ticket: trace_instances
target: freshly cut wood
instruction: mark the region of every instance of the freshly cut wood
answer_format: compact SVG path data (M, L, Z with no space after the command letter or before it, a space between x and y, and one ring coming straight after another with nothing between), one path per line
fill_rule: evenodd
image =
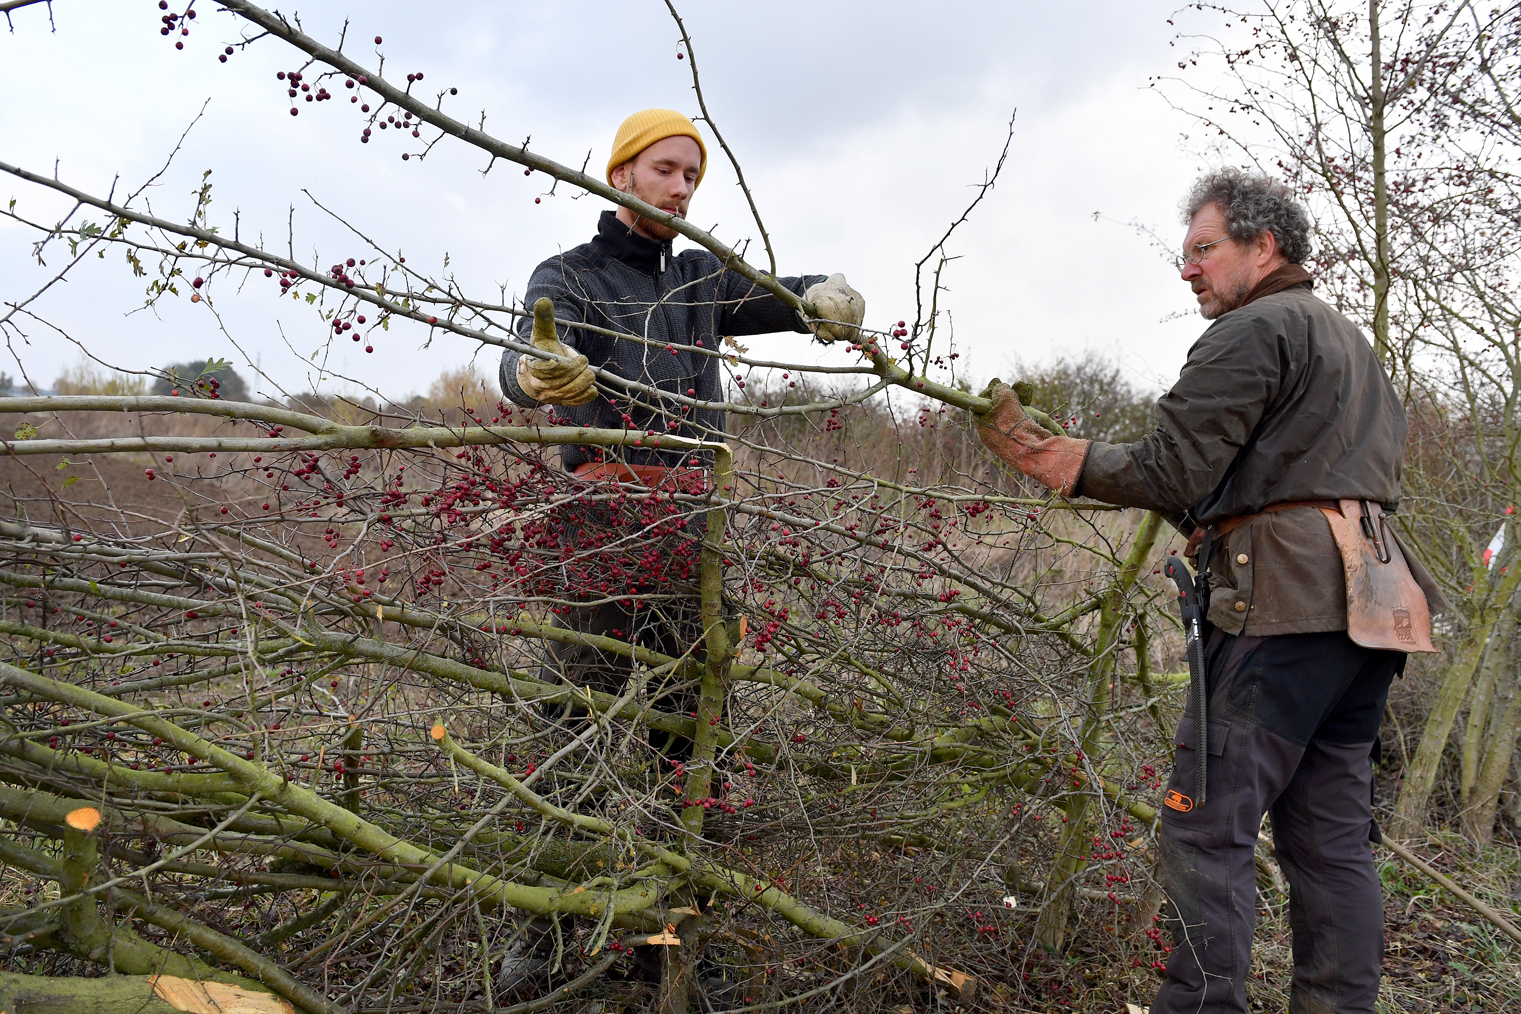
M77 830L88 833L92 831L101 823L101 812L93 807L81 807L70 812L66 815L65 820L68 826Z
M168 975L149 976L153 994L179 1011L189 1014L296 1014L295 1007L280 997L218 982L200 981Z
M46 1010L50 1014L171 1014L194 1011L209 1014L296 1014L292 1006L277 996L224 984L160 975L117 975L95 978L30 975L0 971L0 1011Z

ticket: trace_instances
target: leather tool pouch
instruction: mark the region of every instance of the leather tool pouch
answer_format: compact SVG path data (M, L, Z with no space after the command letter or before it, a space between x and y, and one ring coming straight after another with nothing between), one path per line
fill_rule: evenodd
M1379 504L1365 500L1341 499L1339 511L1321 506L1330 526L1344 566L1348 612L1348 635L1356 644L1368 648L1406 652L1436 652L1431 640L1430 611L1426 597L1412 575L1397 541L1388 527Z

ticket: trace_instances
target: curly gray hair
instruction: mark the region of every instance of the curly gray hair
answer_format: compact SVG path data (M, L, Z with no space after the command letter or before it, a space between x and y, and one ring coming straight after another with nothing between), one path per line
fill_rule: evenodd
M1186 226L1200 209L1210 204L1218 205L1223 213L1229 236L1239 242L1249 242L1264 231L1272 232L1278 249L1290 263L1301 263L1310 253L1310 218L1287 186L1262 175L1250 174L1233 167L1224 167L1198 179L1182 204L1182 221Z

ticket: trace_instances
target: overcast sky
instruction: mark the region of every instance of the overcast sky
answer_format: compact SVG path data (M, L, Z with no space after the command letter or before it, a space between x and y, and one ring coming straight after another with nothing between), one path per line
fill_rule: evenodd
M977 380L1008 373L1013 357L1036 361L1093 348L1119 358L1136 383L1165 387L1203 326L1187 288L1147 242L1121 223L1137 218L1180 240L1176 203L1203 163L1190 153L1188 120L1168 108L1146 80L1177 65L1171 2L832 2L687 0L679 6L692 36L710 110L745 168L785 273L842 271L868 300L868 323L883 327L913 315L913 265L964 206L1001 147L1008 118L1018 109L1012 148L999 186L951 242L948 305L963 361ZM160 35L156 0L54 0L55 33L43 4L13 13L14 32L0 31L0 160L50 174L91 193L134 190L155 174L205 104L170 168L136 204L183 221L205 169L214 185L211 220L285 251L292 221L296 258L323 266L363 251L311 197L424 270L450 269L474 296L517 295L538 260L590 238L602 205L596 198L543 197L544 181L500 164L484 177L485 157L447 139L424 161L403 161L393 132L361 146L359 112L345 101L305 105L294 118L275 71L299 65L294 50L267 38L219 64L215 54L249 34L245 23L203 2L183 52ZM660 0L509 3L463 0L447 5L345 0L310 0L292 8L309 34L334 42L348 17L348 53L374 67L378 34L390 79L424 71L428 91L458 87L446 109L547 155L600 173L621 118L648 105L697 112L676 30ZM142 311L143 287L115 252L87 264L29 308L109 361L134 369L212 355L263 367L267 394L338 384L306 361L328 333L312 311L278 300L262 275L241 290L219 281L213 309L179 298ZM457 337L424 346L426 332L406 324L376 338L373 356L345 340L332 348L329 369L400 398L477 353ZM756 235L730 169L713 144L713 160L689 216L733 244ZM30 256L34 234L0 221L0 301L27 296L49 276ZM79 352L35 321L22 321L32 343L10 342L28 377L46 387ZM0 177L0 197L35 219L52 220L67 205L12 177ZM845 361L795 336L753 340L751 349L791 360Z

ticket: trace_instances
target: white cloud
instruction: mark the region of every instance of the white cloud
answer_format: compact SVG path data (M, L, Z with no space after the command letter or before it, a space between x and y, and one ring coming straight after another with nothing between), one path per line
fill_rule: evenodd
M980 379L1004 370L1011 354L1028 360L1092 346L1121 355L1142 381L1170 380L1202 322L1159 320L1189 305L1184 288L1140 238L1091 214L1172 225L1176 200L1197 168L1177 152L1178 119L1144 89L1146 75L1167 64L1170 4L808 4L788 1L755 12L715 1L684 4L715 118L743 159L786 272L844 270L868 298L873 324L912 316L912 264L943 230L997 154L1009 110L1020 108L1014 142L1001 184L952 242L948 301L964 360ZM537 260L589 238L600 205L561 194L534 205L546 182L500 162L484 177L484 156L445 140L426 161L402 163L394 135L360 145L358 114L342 101L304 105L293 119L274 71L298 66L293 51L268 38L220 65L212 54L238 35L231 17L204 12L181 53L159 34L153 4L80 4L57 7L58 33L49 34L40 6L16 13L16 33L0 35L0 160L51 173L94 193L137 186L155 172L208 96L211 104L149 200L164 217L185 218L203 170L212 168L216 219L283 252L292 221L296 258L321 265L364 253L361 243L311 204L303 189L423 270L439 272L446 255L465 290L486 297L517 292ZM447 108L514 142L532 134L532 147L563 162L601 167L611 132L625 113L648 104L695 108L673 28L659 3L454 4L438 15L395 1L357 5L324 0L301 8L307 31L331 40L352 11L347 50L372 61L371 35L385 35L388 76L424 69L428 88L460 87ZM166 301L156 315L139 311L143 288L113 251L37 302L37 312L115 363L139 369L206 354L257 361L285 388L303 390L320 375L297 360L327 339L325 326L258 275L238 294L224 281L215 295L226 331L205 307ZM434 375L474 354L455 338L427 344L423 330L402 326L379 338L375 356L340 341L328 365L394 396L423 389ZM732 240L754 234L728 168L716 163L694 205L692 219ZM0 300L25 296L48 276L31 261L29 235L0 225ZM40 326L25 324L35 343L17 348L31 376L45 385L77 353ZM0 194L43 220L68 204L10 178ZM767 350L811 360L821 353L801 338L778 337Z

